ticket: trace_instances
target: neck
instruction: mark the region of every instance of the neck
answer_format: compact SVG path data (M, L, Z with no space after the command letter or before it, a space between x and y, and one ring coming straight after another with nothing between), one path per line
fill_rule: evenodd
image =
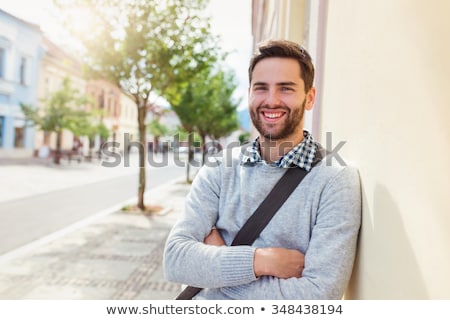
M301 130L301 135L297 137L287 138L288 139L273 140L260 136L260 153L263 160L270 163L278 161L280 158L292 149L297 145L302 142L304 138L303 135L303 130Z

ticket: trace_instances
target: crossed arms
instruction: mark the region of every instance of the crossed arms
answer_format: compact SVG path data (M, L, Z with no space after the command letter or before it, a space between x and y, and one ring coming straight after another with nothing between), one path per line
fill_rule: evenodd
M357 171L345 168L331 173L313 183L317 185L323 182L324 187L317 192L316 200L306 203L301 194L294 194L290 209L279 212L252 246L229 246L240 227L245 222L245 218L235 214L243 209L253 211L245 206L252 201L250 192L261 184L238 189L237 183L230 181L230 187L223 183L223 177L231 177L230 173L216 173L210 168L198 174L186 202L186 212L173 228L166 244L164 263L167 280L219 291L223 298L242 299L340 299L348 283L352 269L360 220L360 205L359 182ZM307 207L299 209L298 202ZM249 175L244 181L253 181ZM310 214L315 218L308 222ZM218 210L222 210L219 217ZM303 188L311 188L307 185Z
M283 279L294 278L300 278L304 267L304 254L297 250L282 248L256 248L254 256L254 272L256 277L267 276L272 276ZM226 246L225 242L216 228L213 228L209 234L204 240L204 244L219 246Z

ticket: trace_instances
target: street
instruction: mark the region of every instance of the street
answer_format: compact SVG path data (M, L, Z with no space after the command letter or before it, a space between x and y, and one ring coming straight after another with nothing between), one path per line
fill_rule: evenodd
M110 209L137 196L138 184L137 167L127 173L107 179L104 178L100 181L93 181L86 178L87 184L79 184L65 188L0 202L0 255L20 247L59 230L102 211ZM160 168L147 166L147 196L150 189L177 178L182 178L185 173L186 167L177 166L172 163ZM65 171L60 173L64 178ZM80 168L78 173L83 173Z

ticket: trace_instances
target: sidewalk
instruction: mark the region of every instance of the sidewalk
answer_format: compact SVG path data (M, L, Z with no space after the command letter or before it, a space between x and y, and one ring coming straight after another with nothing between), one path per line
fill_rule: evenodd
M161 265L164 244L169 231L183 209L185 196L189 190L189 185L181 178L148 191L146 197L146 204L157 204L165 208L160 215L146 216L132 213L116 212L102 216L95 220L80 224L57 237L42 240L0 257L0 299L125 299L129 300L142 299L156 300L161 299L173 299L181 289L181 285L165 282ZM43 169L31 164L30 168L21 167L15 171L35 172ZM102 177L101 169L96 170L97 177ZM66 183L79 183L76 179ZM0 165L0 171L6 167ZM91 170L87 164L85 170ZM76 169L77 163L71 164Z
M131 154L130 167L120 166L109 168L101 165L101 161L93 158L92 162L82 162L62 160L60 165L55 165L51 159L26 158L18 159L10 159L0 158L0 202L57 190L65 188L87 184L93 182L109 179L123 175L138 173L138 154Z

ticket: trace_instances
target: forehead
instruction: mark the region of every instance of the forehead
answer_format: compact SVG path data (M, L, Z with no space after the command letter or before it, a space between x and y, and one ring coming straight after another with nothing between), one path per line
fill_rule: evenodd
M255 66L252 73L252 83L259 82L268 82L266 83L290 81L298 83L299 81L303 81L301 75L301 71L300 66L298 61L292 58L270 57L272 58L266 58L258 62Z

